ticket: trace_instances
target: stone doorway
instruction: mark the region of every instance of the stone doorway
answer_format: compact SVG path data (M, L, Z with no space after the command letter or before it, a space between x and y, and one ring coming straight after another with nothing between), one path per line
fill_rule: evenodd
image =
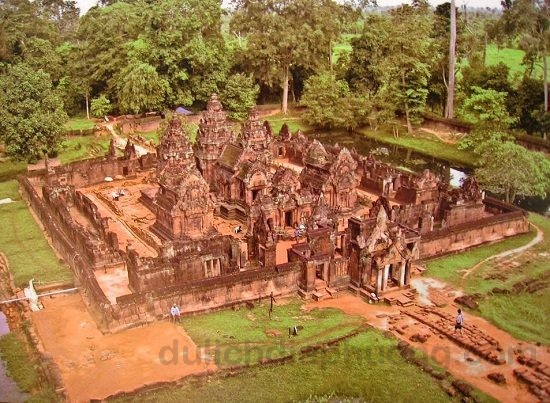
M293 225L293 216L292 211L285 211L284 216L284 222L286 227L292 227Z

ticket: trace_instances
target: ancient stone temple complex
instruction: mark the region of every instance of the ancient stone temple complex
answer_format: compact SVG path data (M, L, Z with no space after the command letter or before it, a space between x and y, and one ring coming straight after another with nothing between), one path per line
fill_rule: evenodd
M484 196L474 179L465 180L460 188L452 188L428 170L419 175L402 171L346 148L324 145L299 133L290 133L285 125L276 136L267 122L262 122L254 108L239 133L235 133L217 97L213 95L201 117L195 145L190 142L179 119L169 120L156 153L138 155L130 141L120 154L112 144L107 156L44 170L19 178L27 198L50 235L54 245L72 270L90 308L107 329L115 330L165 317L174 302L186 313L226 306L269 296L296 293L305 298L323 299L345 289L364 297L381 296L388 291L409 286L414 262L528 231L527 215L520 209Z

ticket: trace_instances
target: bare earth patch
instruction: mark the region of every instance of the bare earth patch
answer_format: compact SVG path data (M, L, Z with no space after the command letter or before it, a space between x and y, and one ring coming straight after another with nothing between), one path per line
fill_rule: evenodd
M539 400L527 390L527 386L519 382L513 374L514 369L523 367L518 362L516 352L521 350L530 355L534 353L537 360L550 366L550 354L546 346L537 346L515 339L482 318L466 314L465 329L469 328L495 339L502 350L501 355L508 361L502 365L495 364L462 347L444 334L453 332L452 323L442 320L434 327L420 322L406 313L419 310L418 306L403 307L380 304L370 305L360 298L349 294L345 294L338 298L309 303L309 308L328 307L338 308L349 314L360 315L367 319L369 323L380 329L391 331L400 339L411 343L414 347L425 351L456 377L466 381L499 400L505 402L535 402ZM449 293L447 304L443 308L433 307L442 315L455 315L457 307L453 302L454 293ZM489 379L488 375L497 372L502 373L506 380L505 384L498 384ZM418 340L417 334L430 336ZM438 291L438 298L446 294Z
M45 348L59 368L70 402L88 401L92 399L103 399L117 392L130 391L143 386L161 381L174 381L183 377L208 370L215 370L215 366L203 359L195 360L199 352L191 339L181 327L167 322L158 322L145 327L131 329L117 334L102 334L88 312L80 294L60 296L52 299L44 299L45 310L32 313L32 321ZM172 347L177 342L179 355L177 363L172 363L172 353L168 350L164 355L164 364L160 354L163 347ZM184 362L182 354L186 346L188 360Z

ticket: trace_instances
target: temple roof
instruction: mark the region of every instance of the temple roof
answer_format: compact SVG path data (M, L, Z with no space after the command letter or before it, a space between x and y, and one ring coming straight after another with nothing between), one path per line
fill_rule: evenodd
M224 148L221 155L218 160L218 163L224 167L234 170L237 166L241 156L244 150L242 148L232 144L227 144Z

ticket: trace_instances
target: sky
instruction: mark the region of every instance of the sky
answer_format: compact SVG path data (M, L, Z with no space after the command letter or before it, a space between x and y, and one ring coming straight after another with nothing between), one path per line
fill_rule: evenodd
M459 6L465 4L469 7L481 7L500 8L500 0L456 0L456 5ZM77 4L81 11L81 14L83 14L91 7L97 4L97 0L77 0ZM393 6L405 3L410 3L410 0L377 0L379 6ZM450 0L430 0L429 2L434 6L445 2Z

